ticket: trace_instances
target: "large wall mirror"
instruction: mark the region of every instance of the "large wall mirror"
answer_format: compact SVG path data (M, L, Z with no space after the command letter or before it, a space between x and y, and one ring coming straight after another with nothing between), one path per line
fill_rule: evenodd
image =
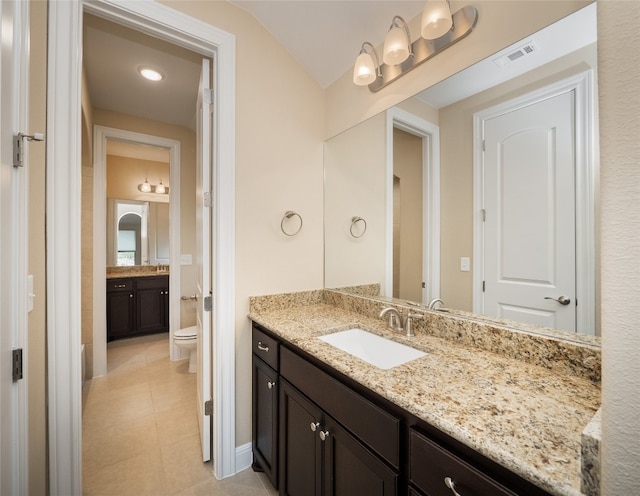
M169 150L163 147L145 145L115 140L107 140L106 174L107 180L107 266L128 266L169 264L169 216L170 196L169 177L170 173Z
M495 54L495 55L328 140L325 145L325 288L380 285L380 296L425 304L440 297L443 310L506 320L591 335L599 335L599 316L597 176L597 96L596 7L594 3ZM506 302L503 293L523 295ZM497 157L490 157L488 150L497 150Z

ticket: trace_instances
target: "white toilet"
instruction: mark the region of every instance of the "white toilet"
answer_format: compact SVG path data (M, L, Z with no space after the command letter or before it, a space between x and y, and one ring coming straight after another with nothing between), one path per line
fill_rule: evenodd
M189 351L189 363L188 372L195 373L197 365L197 326L191 326L174 332L174 342L178 347Z

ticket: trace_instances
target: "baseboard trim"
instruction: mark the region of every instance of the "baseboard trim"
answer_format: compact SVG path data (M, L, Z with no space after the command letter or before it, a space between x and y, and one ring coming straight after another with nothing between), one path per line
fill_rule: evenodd
M236 473L246 469L250 467L252 463L252 443L250 442L243 445L236 447Z

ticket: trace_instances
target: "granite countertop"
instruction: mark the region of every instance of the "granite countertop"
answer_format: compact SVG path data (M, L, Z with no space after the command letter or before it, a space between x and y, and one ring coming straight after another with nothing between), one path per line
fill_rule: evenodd
M281 337L468 446L552 494L562 496L581 495L581 434L598 409L600 402L600 388L598 383L580 375L562 374L544 367L423 333L411 338L388 330L384 321L324 303L301 306L252 309L249 317ZM426 356L388 370L379 369L318 339L322 335L355 326L427 352Z
M169 276L169 268L165 265L158 266L145 265L141 266L129 266L107 267L106 279L122 278L141 277L166 276Z

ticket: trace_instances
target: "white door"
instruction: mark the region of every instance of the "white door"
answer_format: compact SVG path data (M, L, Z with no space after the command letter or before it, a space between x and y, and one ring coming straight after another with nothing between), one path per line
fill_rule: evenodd
M27 350L26 329L27 325L26 282L27 221L26 208L27 155L23 156L23 167L13 167L13 136L19 132L27 132L26 105L28 82L22 78L24 69L28 64L28 51L26 41L28 30L28 3L1 1L0 6L0 38L2 46L0 52L0 227L0 333L0 474L0 494L28 494L26 424L26 368ZM22 350L25 365L24 376L14 377L12 364L13 350ZM21 139L23 147L30 146L26 139Z
M484 288L482 313L489 315L560 329L576 331L575 157L575 93L570 91L484 121L484 189L483 194L485 215L484 230Z
M197 105L198 119L197 132L196 217L196 259L198 304L197 305L197 320L198 342L197 347L198 367L197 372L198 410L202 447L203 461L211 460L211 435L212 417L205 414L204 407L206 402L212 400L211 361L212 328L211 309L211 272L210 268L211 254L211 132L212 113L210 84L211 78L210 73L211 69L209 60L203 58Z

